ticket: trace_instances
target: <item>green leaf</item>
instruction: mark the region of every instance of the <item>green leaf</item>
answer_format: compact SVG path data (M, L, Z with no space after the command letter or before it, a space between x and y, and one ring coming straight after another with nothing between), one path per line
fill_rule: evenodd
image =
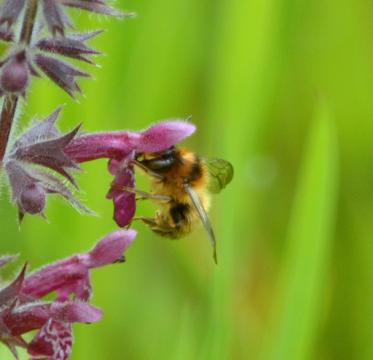
M323 323L323 309L326 304L325 291L328 285L328 267L330 259L330 250L333 239L337 196L337 146L335 128L325 105L320 102L317 106L316 113L312 123L296 190L284 256L279 279L278 293L274 298L274 314L272 330L268 342L266 359L281 359L294 360L313 359L318 332Z

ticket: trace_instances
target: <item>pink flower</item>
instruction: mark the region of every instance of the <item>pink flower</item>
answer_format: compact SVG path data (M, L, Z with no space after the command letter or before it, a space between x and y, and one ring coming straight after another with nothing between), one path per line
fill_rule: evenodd
M18 206L20 221L27 214L44 214L48 194L57 194L63 197L78 209L84 212L90 211L74 197L65 180L77 188L74 173L80 170L79 164L101 158L109 158L108 170L115 177L106 198L114 200L114 219L121 228L128 225L133 217L136 209L135 195L124 188L134 188L135 184L134 168L132 160L140 153L162 152L177 144L195 131L195 125L179 120L171 120L158 123L145 130L137 132L131 131L112 131L83 134L79 133L80 126L65 134L61 134L55 125L61 109L59 108L43 120L36 123L21 135L7 154L4 160L4 165L12 191L13 202Z
M0 290L0 340L17 356L17 347L26 348L29 353L38 359L61 360L68 360L73 340L71 324L75 322L88 323L98 322L102 315L101 311L88 303L92 293L92 289L90 281L90 270L94 268L117 262L124 261L123 254L135 238L136 234L135 230L118 230L105 237L89 252L65 258L26 275L26 266L24 266L17 278L10 284ZM22 335L33 330L40 330L29 344L24 340ZM43 301L42 297L55 291L58 297L53 301ZM0 266L4 265L14 259L8 256L0 259Z
M115 178L106 197L113 200L114 208L114 219L119 226L123 227L129 224L135 213L136 207L135 194L127 191L123 188L135 188L134 166L130 161L135 158L136 154L146 152L148 153L164 151L175 145L187 137L193 134L195 130L195 126L188 122L177 120L171 120L158 123L145 130L139 132L125 131L95 133L77 136L68 144L64 150L67 155L76 163L80 163L93 160L100 158L110 158L108 166L109 171Z

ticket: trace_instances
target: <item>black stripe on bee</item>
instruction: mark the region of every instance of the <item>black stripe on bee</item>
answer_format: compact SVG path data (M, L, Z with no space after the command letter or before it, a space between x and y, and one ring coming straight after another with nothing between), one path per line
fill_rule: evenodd
M170 213L171 217L176 227L179 228L184 222L188 220L188 214L190 211L190 206L189 204L181 203L177 203L177 204L172 207L171 206Z
M200 158L196 157L195 161L192 166L188 177L189 182L192 182L198 180L202 177L202 164Z

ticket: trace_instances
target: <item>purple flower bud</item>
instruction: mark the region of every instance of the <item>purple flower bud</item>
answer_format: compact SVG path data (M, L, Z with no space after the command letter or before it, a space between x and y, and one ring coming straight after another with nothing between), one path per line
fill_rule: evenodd
M45 206L46 200L46 193L44 189L38 183L34 183L27 186L22 192L20 198L20 205L23 211L32 214L38 214L42 212Z
M23 52L9 58L4 65L0 75L0 86L3 91L7 93L24 93L26 89L29 82L29 69L26 58L24 52Z

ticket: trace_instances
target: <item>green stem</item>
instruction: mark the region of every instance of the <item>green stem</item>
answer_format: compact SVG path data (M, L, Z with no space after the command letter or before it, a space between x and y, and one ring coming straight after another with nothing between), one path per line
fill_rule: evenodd
M0 164L3 161L12 127L14 120L15 115L17 108L19 96L11 94L5 97L2 108L0 118ZM25 45L29 45L31 41L35 20L37 13L38 0L29 0L28 5L26 9L24 17L20 36L19 43Z

